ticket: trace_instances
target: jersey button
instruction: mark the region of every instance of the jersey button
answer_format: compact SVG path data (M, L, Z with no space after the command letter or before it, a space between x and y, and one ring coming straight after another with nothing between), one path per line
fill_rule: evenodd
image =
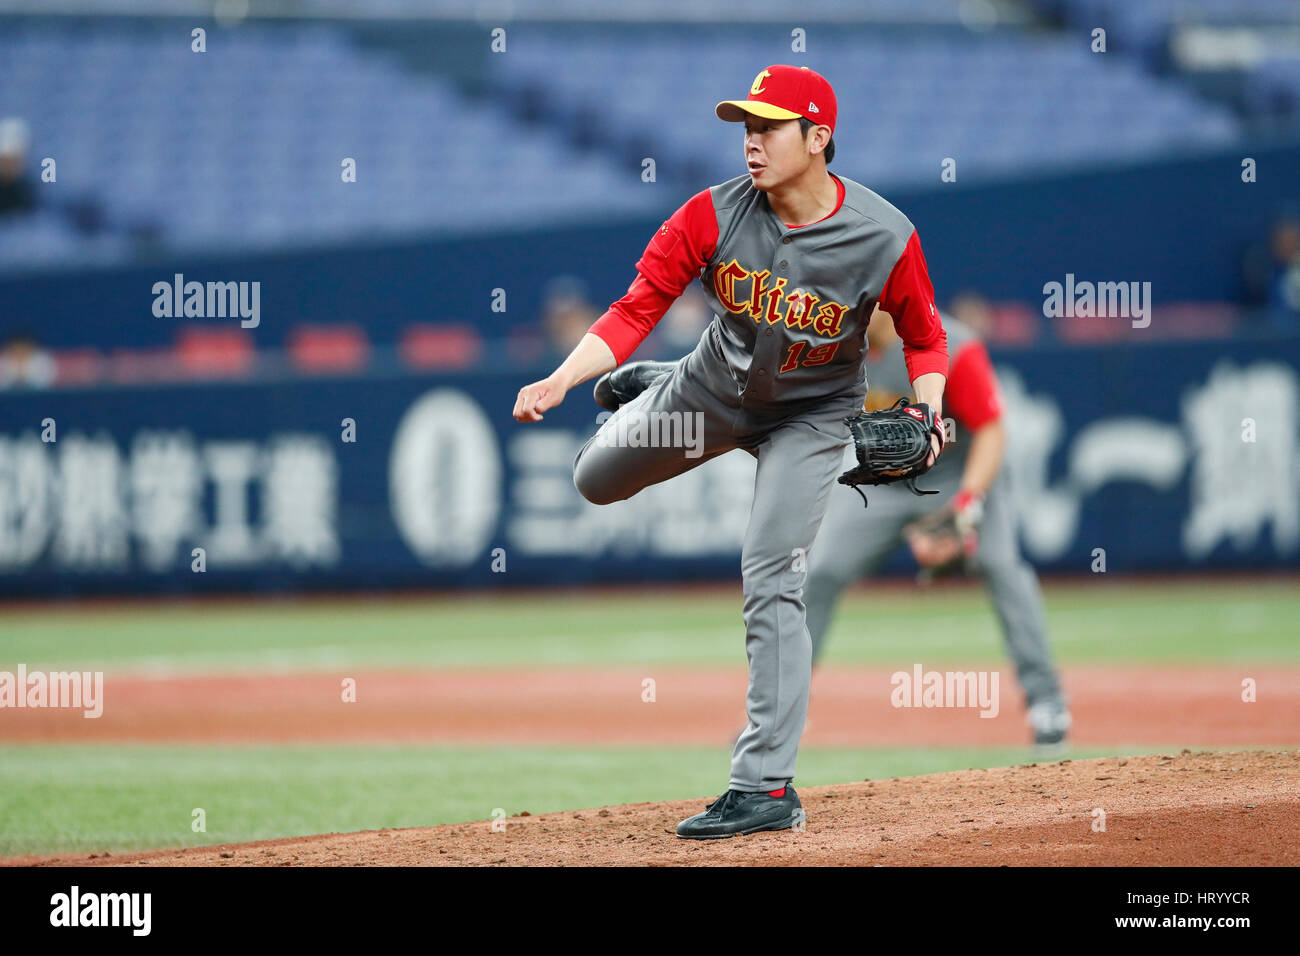
M760 368L759 370L758 368L758 374L762 375L765 374L765 369Z
M770 336L771 335L773 334L773 329L769 327L766 331L766 334Z
M783 269L787 268L788 264L787 260L781 260L778 265L778 268Z
M782 238L782 244L789 244L792 242L792 238L790 236L786 236Z

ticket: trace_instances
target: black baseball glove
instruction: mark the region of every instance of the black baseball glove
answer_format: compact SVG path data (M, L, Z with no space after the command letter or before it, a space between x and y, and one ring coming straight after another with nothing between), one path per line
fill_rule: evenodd
M918 489L914 480L929 470L927 459L932 450L930 435L935 435L941 453L945 438L942 423L937 421L934 411L927 404L910 404L906 398L901 398L890 408L868 413L860 413L845 419L854 442L858 466L840 476L837 482L850 486L861 495L866 507L867 499L859 486L905 482L910 491L917 495L934 494L938 491Z
M924 583L946 574L956 572L973 573L979 544L978 530L983 514L983 496L967 490L961 490L946 505L905 525L903 533L921 570L919 580Z

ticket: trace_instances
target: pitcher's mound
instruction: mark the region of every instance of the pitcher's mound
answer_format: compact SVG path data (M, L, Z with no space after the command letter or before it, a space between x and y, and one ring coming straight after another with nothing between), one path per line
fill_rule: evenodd
M1182 752L1177 754L1055 762L799 789L808 820L803 829L722 840L688 841L675 837L676 822L700 810L716 794L685 801L640 804L512 817L489 821L416 829L372 831L87 859L85 854L5 861L16 863L187 865L823 865L1082 865L1300 865L1300 752Z

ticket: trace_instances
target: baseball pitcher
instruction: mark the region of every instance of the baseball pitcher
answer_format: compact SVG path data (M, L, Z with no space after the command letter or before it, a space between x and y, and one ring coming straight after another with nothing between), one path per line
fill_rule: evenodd
M1004 642L1024 693L1035 746L1044 757L1064 749L1070 716L1048 646L1042 595L1035 572L1022 557L1017 542L1010 478L1002 470L1005 436L1001 395L987 351L966 325L943 316L951 358L944 398L956 431L941 461L926 475L923 484L939 494L918 498L897 485L873 491L868 509L850 495L834 495L810 559L805 601L815 660L820 656L836 603L849 583L879 567L904 540L908 543L925 576L963 569L982 575L1001 626ZM893 323L878 312L868 327L868 407L886 406L910 393L909 374Z
M856 182L830 174L837 103L830 82L809 68L774 64L757 75L746 99L720 102L714 110L722 121L743 122L747 174L699 192L674 213L648 242L626 296L612 304L552 375L519 390L513 416L521 422L538 421L576 385L607 372L594 389L598 403L616 411L576 454L573 479L580 494L597 505L623 500L727 452L741 450L757 459L752 511L742 546L741 569L748 663L747 726L734 746L727 792L676 828L683 838L711 838L790 828L804 818L792 781L807 707L813 653L803 600L807 561L848 443L853 440L862 465L846 483L901 480L928 470L943 449L942 402L949 355L919 239L911 221L881 197ZM857 423L865 397L865 329L877 303L894 318L915 405L893 413L893 421ZM698 278L714 316L693 351L674 363L639 362L623 365L678 296ZM696 438L691 449L617 439L642 424L673 414L694 416ZM889 453L889 469L876 468L865 444L874 433Z

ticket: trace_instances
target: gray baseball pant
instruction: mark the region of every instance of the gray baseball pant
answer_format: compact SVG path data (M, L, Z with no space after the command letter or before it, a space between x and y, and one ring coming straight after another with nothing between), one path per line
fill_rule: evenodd
M862 395L838 395L809 405L751 406L738 396L731 374L697 349L679 361L675 369L614 413L580 449L574 461L574 486L592 503L605 504L630 498L646 487L674 477L729 451L742 449L757 458L753 505L740 556L749 677L746 701L748 723L733 747L730 788L754 793L779 789L794 778L798 744L806 721L813 649L805 618L803 591L807 575L807 555L817 535L831 487L841 468L849 433L841 419L860 408ZM666 412L694 413L702 428L702 454L690 458L683 447L630 447L616 443L620 429L631 429L630 418Z
M959 475L953 474L934 482L928 475L917 482L921 487L939 487L941 495L918 497L899 485L865 489L870 504L865 510L859 497L845 489L832 495L824 525L812 551L806 595L807 621L816 657L820 656L836 605L848 584L875 571L903 541L903 526L945 505L958 489ZM1014 503L1008 476L1003 472L987 493L974 566L983 578L1001 627L1004 643L1029 707L1043 700L1064 701L1048 643L1043 599L1036 573L1021 554L1016 537Z

